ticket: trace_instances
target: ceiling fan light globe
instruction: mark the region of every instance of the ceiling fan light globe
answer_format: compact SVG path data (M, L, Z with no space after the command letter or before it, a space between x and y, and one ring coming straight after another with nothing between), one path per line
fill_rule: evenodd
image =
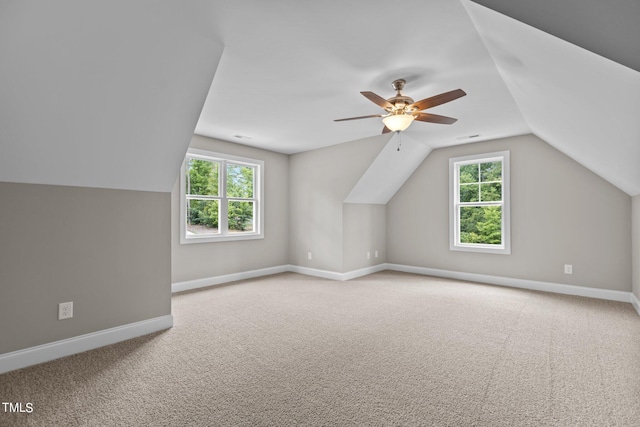
M403 131L410 126L414 119L414 115L400 114L395 115L391 115L386 117L382 120L386 127L392 131Z

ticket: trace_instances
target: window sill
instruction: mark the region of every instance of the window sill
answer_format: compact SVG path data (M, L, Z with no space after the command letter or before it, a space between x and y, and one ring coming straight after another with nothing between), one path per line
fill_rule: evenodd
M450 250L452 251L473 252L480 253L501 254L510 255L511 253L510 247L499 246L479 245L450 245Z
M234 241L253 240L264 239L264 235L260 233L248 233L240 235L228 235L214 236L192 237L181 237L180 244L193 244L208 243L225 242Z

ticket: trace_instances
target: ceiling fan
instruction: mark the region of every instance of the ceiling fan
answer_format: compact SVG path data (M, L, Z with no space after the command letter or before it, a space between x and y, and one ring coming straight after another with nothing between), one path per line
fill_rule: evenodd
M395 131L402 131L408 128L414 120L443 124L452 124L458 120L450 117L421 112L424 110L430 108L449 102L466 95L464 91L460 89L447 92L414 102L412 98L404 95L401 92L406 82L404 79L399 79L392 82L393 89L397 91L396 95L388 99L385 99L375 93L366 91L360 93L368 99L384 109L387 114L380 114L338 119L334 120L335 122L370 118L381 117L384 124L383 134Z

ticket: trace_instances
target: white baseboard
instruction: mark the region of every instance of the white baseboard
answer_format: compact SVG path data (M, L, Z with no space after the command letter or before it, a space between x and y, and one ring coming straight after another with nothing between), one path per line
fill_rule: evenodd
M387 269L386 264L379 264L377 265L368 267L343 273L305 267L292 265L289 266L289 271L302 274L334 280L341 281L351 280L352 279L381 271Z
M289 265L289 271L305 275L323 278L333 280L342 281L342 273L335 272L326 270L317 269L306 267L293 265Z
M631 292L631 302L635 309L638 313L640 316L640 302L633 292L632 294Z
M172 284L172 291L176 292L204 287L240 280L274 274L288 271L306 275L339 281L346 281L384 270L391 270L438 277L533 290L601 299L632 303L640 315L640 303L633 293L629 292L538 281L462 272L389 263L385 263L343 273L294 265L286 265L226 275L212 277L185 282L180 282Z
M353 270L349 272L343 273L343 280L350 280L378 272L383 271L387 269L387 265L387 263L380 264L356 270Z
M632 303L640 315L640 301L630 292L594 288L572 285L479 274L397 264L385 263L343 273L294 265L285 265L250 271L212 277L183 282L172 283L172 292L177 292L205 287L246 279L264 276L288 271L306 275L339 281L346 281L384 270L391 270L431 276L455 279L518 288L601 299Z
M224 275L210 277L188 281L178 282L172 284L172 293L180 292L242 280L270 275L285 272L293 272L311 276L324 278L332 280L342 281L349 280L386 269L386 264L381 264L344 273L292 265L285 265Z
M634 295L630 292L612 290L546 282L470 273L411 266L395 264L386 264L387 269L397 271L454 279L504 286L562 294L588 297L600 299L624 302L632 302L631 296Z
M230 282L264 276L290 271L289 265L281 265L283 266L278 266L223 275L187 281L173 283L171 287L173 293L207 287Z
M14 370L49 361L63 357L134 338L173 327L173 315L166 315L112 328L37 346L0 355L0 374Z

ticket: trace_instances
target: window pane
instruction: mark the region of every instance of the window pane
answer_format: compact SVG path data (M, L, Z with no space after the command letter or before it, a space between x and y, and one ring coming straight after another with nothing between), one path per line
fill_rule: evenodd
M186 175L186 194L195 195L218 196L218 189L219 163L215 162L197 159L188 159Z
M472 183L479 182L478 175L478 163L474 164L464 165L460 166L460 178L459 183Z
M460 209L460 243L491 244L501 245L502 241L501 225L502 221L502 211L500 206L475 206L471 207L463 206Z
M502 201L502 183L492 183L490 184L481 184L481 201Z
M502 181L501 173L502 175L502 161L497 161L495 162L480 163L481 179L482 182L495 181Z
M465 184L460 186L460 202L477 202L479 197L479 184Z
M232 164L230 162L227 166L227 196L237 198L253 198L254 190L253 188L254 184L254 167Z
M219 233L218 227L219 219L219 200L187 200L187 225L187 235L210 235Z
M228 201L228 226L229 232L254 232L254 202L248 201Z

